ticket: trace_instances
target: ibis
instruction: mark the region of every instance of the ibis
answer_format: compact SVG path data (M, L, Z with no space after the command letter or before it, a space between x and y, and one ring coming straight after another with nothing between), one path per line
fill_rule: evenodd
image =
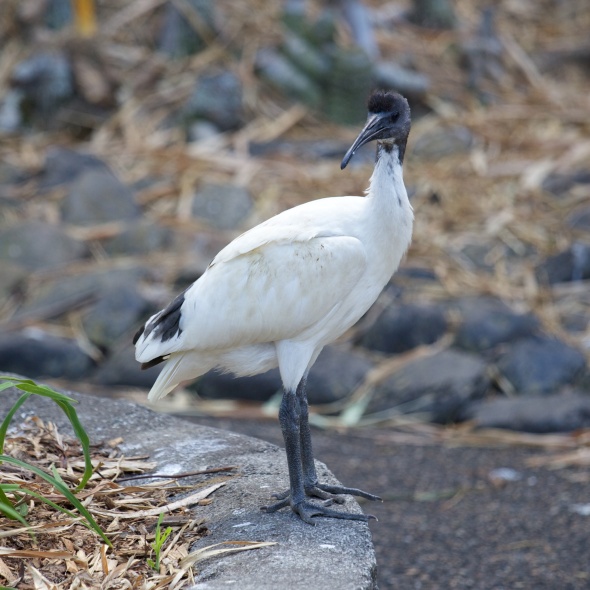
M380 501L380 497L355 488L320 483L314 466L305 378L324 346L341 336L365 314L397 269L411 242L413 213L403 180L403 162L411 121L408 100L394 92L376 91L369 97L367 122L341 162L343 170L359 148L368 142L376 141L376 163L365 196L344 196L319 199L288 209L240 235L218 253L202 276L161 311L152 316L135 336L136 358L145 369L163 362L163 368L149 393L149 400L159 400L180 384L214 369L244 376L257 374L278 366L284 390L278 416L285 444L290 489L273 495L275 502L261 509L269 513L288 507L306 523L314 524L315 516L367 521L374 516L347 512L333 505L344 503L344 494Z

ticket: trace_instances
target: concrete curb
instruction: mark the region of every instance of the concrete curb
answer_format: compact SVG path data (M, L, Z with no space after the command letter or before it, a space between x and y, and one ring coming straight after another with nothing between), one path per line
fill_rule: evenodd
M198 565L194 590L214 590L232 588L243 590L274 590L281 587L291 590L324 590L328 588L343 590L376 590L376 561L370 532L366 523L319 519L315 527L305 524L288 510L266 515L259 507L270 502L270 493L287 488L288 480L284 451L269 443L234 433L195 425L177 418L156 413L131 402L103 398L65 391L80 402L77 411L92 440L109 439L120 436L124 438L122 449L125 454L147 454L158 463L157 471L171 474L223 465L238 465L242 474L214 493L211 505L194 508L195 516L203 518L211 534L197 542L191 550L225 541L272 541L278 544L271 547L213 558ZM33 414L56 423L64 432L69 431L67 420L56 405L44 398L31 396L16 416L16 421ZM318 474L323 481L338 483L323 463L317 462ZM2 407L9 408L17 393L11 389L2 393ZM348 499L344 509L355 512L361 511L355 500Z

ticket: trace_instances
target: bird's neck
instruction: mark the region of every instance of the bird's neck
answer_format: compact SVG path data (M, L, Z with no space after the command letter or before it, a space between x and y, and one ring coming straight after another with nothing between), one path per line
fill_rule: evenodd
M373 269L380 277L384 285L399 266L401 260L410 245L413 226L413 211L404 185L402 164L399 157L399 148L395 143L378 144L376 165L371 178L365 201L367 230L369 237L364 237L367 247L373 247Z
M411 208L403 180L403 153L405 149L405 143L402 147L395 142L378 142L375 168L371 177L367 195L380 209L396 211L401 208L411 212Z

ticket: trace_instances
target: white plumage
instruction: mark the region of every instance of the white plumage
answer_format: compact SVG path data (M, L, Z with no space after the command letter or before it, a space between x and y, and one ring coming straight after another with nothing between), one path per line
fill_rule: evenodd
M387 169L389 157L379 159L366 197L334 197L310 202L281 213L238 237L217 255L205 273L185 293L185 299L180 311L180 334L162 343L154 331L136 343L136 359L144 364L157 357L171 355L149 395L151 401L164 396L182 381L195 378L212 368L227 370L239 375L252 375L279 365L276 343L283 342L281 371L285 387L296 387L303 374L325 345L339 337L367 311L395 271L410 242L413 214L403 185L383 187L382 175L391 178ZM296 360L289 358L290 343L297 349L296 370L289 366ZM402 199L402 206L398 205L397 195ZM147 323L157 320L157 313Z
M137 337L136 356L138 361L149 366L163 360L165 365L149 394L150 401L164 396L180 383L197 377L214 368L240 375L252 375L278 366L286 392L295 392L324 346L339 337L367 311L397 268L410 243L414 216L402 178L402 162L409 126L409 112L406 101L398 95L380 93L373 103L367 124L345 159L343 167L359 146L373 139L380 139L377 162L366 195L325 198L306 203L286 211L244 233L219 252L204 274L166 309L151 317ZM407 121L399 132L400 122L387 119L391 114L382 104L389 105L392 100L394 105L391 110L407 108Z

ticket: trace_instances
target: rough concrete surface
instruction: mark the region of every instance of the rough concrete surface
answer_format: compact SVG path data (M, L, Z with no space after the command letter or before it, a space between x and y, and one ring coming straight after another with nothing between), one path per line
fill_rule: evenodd
M376 559L369 529L365 523L320 519L315 527L305 524L288 510L266 515L259 507L270 502L270 493L287 488L288 480L284 451L269 443L250 437L194 424L172 417L156 413L127 401L101 398L68 391L67 394L79 400L77 410L81 421L93 441L123 436L122 450L126 454L147 454L158 462L157 472L172 474L218 466L237 465L241 474L213 493L210 505L195 507L195 516L205 519L205 524L211 532L196 544L193 549L225 541L270 541L278 544L257 550L217 557L199 564L194 589L213 590L231 587L243 590L260 590L282 588L311 590L333 588L344 590L376 589ZM67 432L68 421L55 404L44 398L33 396L22 407L17 419L33 414L54 422ZM318 463L318 473L322 480L337 481L322 463ZM13 398L10 390L3 394L2 406L8 409ZM344 509L351 511L360 511L358 503L348 499Z

